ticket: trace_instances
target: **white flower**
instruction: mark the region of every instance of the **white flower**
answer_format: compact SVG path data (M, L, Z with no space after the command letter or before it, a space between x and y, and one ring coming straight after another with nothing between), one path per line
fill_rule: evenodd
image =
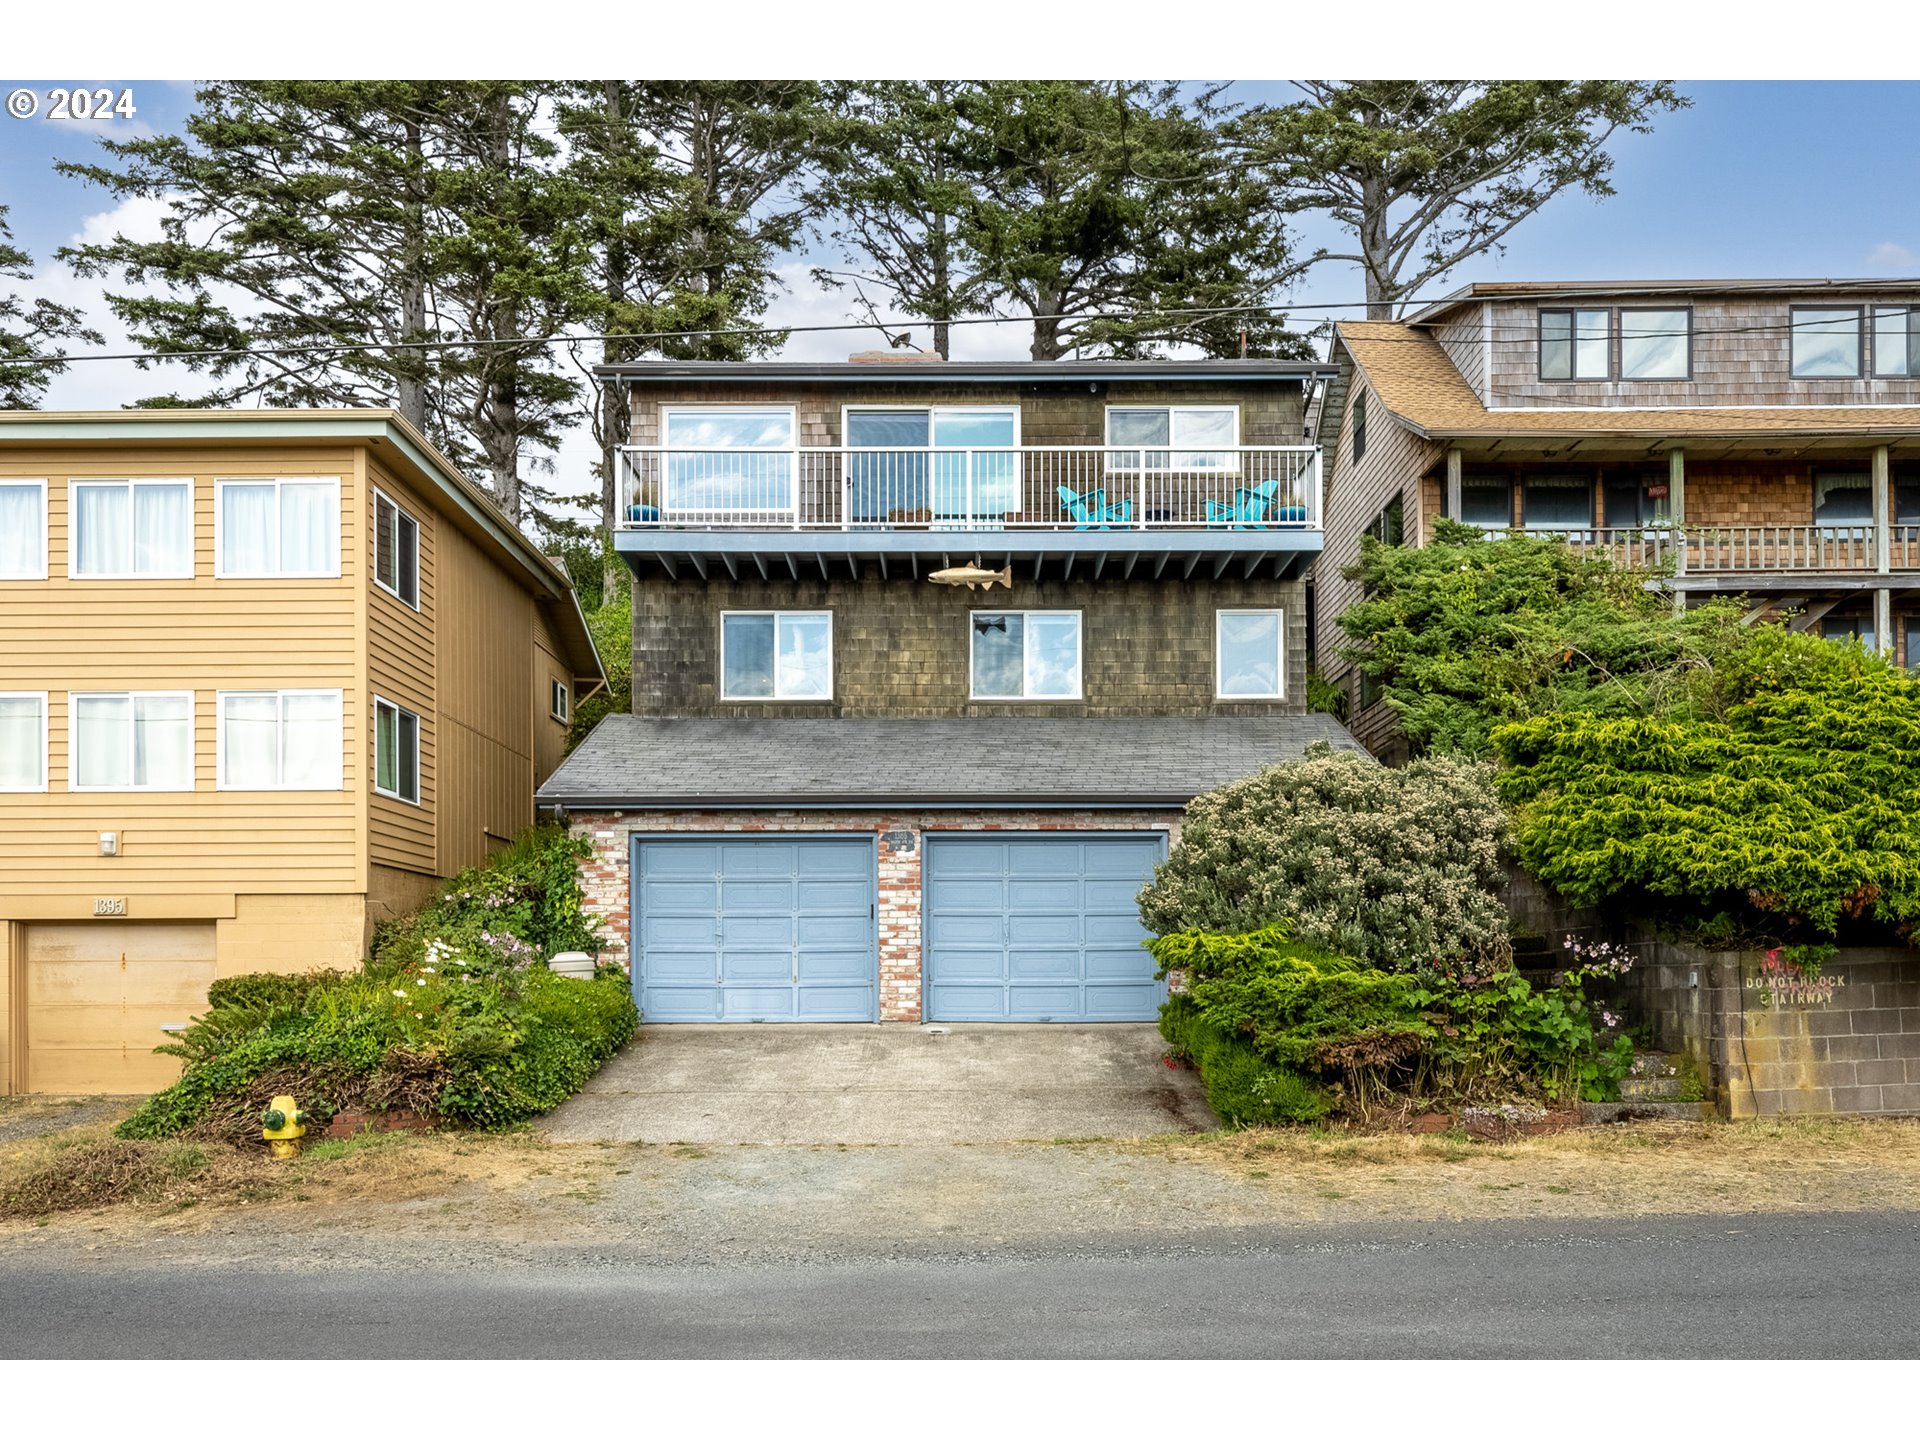
M432 974L436 973L432 966L426 966L422 968L426 974Z
M416 978L416 986L423 986L427 983L424 978Z
M402 989L397 989L391 992L396 997L406 999L407 992Z

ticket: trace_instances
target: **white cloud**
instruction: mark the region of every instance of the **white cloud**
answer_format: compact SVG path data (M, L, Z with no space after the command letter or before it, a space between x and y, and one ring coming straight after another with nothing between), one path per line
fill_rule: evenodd
M115 277L88 278L77 275L68 266L49 255L41 258L26 293L78 308L105 339L104 347L68 346L70 355L123 354L137 347L111 313L105 299L105 291L160 293L162 286L128 286ZM117 409L142 397L166 390L167 383L158 371L141 372L129 361L80 361L52 379L42 407L61 410ZM113 208L88 215L69 244L105 243L120 233L137 240L158 240L167 205L159 199L131 198Z
M1867 257L1866 264L1870 269L1913 272L1920 271L1920 253L1894 241L1885 241L1876 246Z

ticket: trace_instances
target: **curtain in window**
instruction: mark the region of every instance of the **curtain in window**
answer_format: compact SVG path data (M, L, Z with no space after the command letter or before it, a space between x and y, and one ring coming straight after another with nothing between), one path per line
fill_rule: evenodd
M73 700L74 714L75 754L72 758L72 782L84 787L124 787L131 784L129 731L132 724L132 702L124 696L116 697L78 697Z
M128 565L130 493L127 487L81 485L73 489L72 545L71 572L77 575L109 575L125 573Z
M1816 473L1814 477L1815 520L1822 523L1870 523L1872 519L1872 486L1870 476L1863 472Z
M222 720L223 784L230 788L266 788L278 784L279 700L274 694L230 695L223 698Z
M0 697L0 790L37 790L44 784L43 757L42 701L38 696Z
M333 569L333 537L336 527L334 487L326 484L289 483L281 486L279 492L280 570L290 574L325 574Z
M265 575L275 572L275 487L270 484L228 484L221 488L221 544L223 573L235 575Z
M340 698L333 694L315 695L290 694L283 697L284 721L282 740L282 784L295 789L339 789L342 741Z
M139 574L184 574L192 569L191 490L187 484L174 485L137 485L133 487L134 573Z
M37 577L41 572L43 560L44 528L40 487L0 484L0 578Z
M149 696L133 700L133 783L138 786L170 789L190 787L192 777L192 738L189 701L185 697Z

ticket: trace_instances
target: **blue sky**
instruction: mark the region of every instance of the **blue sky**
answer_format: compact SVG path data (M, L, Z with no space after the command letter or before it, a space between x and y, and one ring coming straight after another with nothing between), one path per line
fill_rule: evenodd
M1680 83L1695 107L1662 119L1653 136L1627 136L1616 144L1615 197L1599 204L1577 194L1560 197L1514 232L1504 256L1476 258L1448 280L1448 289L1475 279L1549 279L1920 275L1920 192L1911 145L1912 116L1920 113L1920 82L1724 82ZM16 238L38 261L34 289L86 307L112 332L92 282L80 282L52 263L52 250L85 232L151 228L155 209L136 205L117 214L105 191L52 173L54 158L84 160L97 153L97 136L173 130L191 108L192 86L180 82L92 81L116 90L132 85L137 120L87 123L0 118L0 193ZM158 377L115 362L78 366L57 381L47 403L64 407L115 406L164 386ZM845 318L841 299L815 291L806 278L807 259L796 256L784 271L790 289L769 318L777 323L827 323ZM1359 280L1350 270L1328 266L1314 270L1293 297L1304 304L1359 300ZM1022 326L971 328L961 353L977 359L1019 355L1026 349ZM868 342L853 334L796 337L788 353L802 358L835 358ZM1277 82L1245 82L1232 91L1242 100L1279 99L1292 92ZM559 458L563 478L585 463L584 450L570 443ZM43 98L52 81L32 85Z

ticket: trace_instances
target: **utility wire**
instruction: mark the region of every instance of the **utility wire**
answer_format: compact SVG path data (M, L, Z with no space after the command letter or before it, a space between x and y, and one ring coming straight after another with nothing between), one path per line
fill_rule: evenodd
M443 350L532 349L612 342L654 342L708 339L770 339L795 334L924 329L941 322L951 327L1034 323L1034 315L958 317L943 322L913 318L802 325L765 325L688 330L569 334L498 339L482 338L318 343L294 346L90 353L22 359L8 363L30 367L64 366L84 362L172 362ZM1078 326L1101 322L1136 323L1162 318L1224 318L1242 316L1307 314L1367 308L1373 302L1353 301L1170 308L1137 312L1060 317ZM1697 338L1701 336L1786 333L1829 334L1833 321L1791 320L1787 322L1634 331L1631 339ZM1536 323L1499 327L1509 333L1501 337L1484 328L1468 342L1517 348L1537 344L1540 338ZM1561 300L1559 296L1461 297L1459 304ZM1427 336L1366 336L1368 345L1431 344ZM1397 305L1428 307L1454 297L1394 301ZM1563 312L1583 308L1572 301L1539 307ZM1874 312L1920 308L1874 305ZM1589 332L1577 338L1588 341L1610 337ZM1861 326L1872 326L1878 315L1863 315ZM1862 308L1834 305L1827 309Z

